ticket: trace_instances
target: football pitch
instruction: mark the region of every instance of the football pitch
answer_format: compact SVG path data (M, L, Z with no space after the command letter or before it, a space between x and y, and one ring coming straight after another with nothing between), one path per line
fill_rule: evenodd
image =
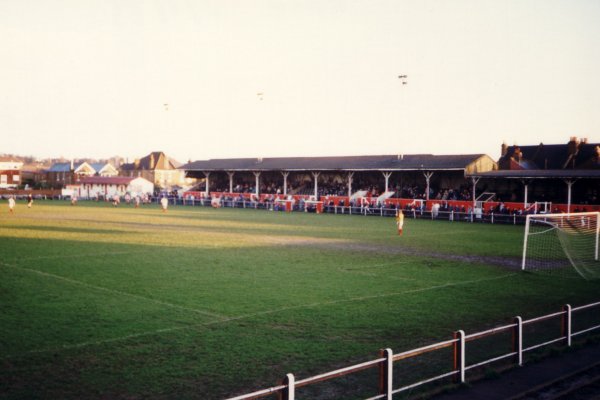
M574 306L600 300L600 283L519 271L524 227L520 226L406 219L404 236L397 236L393 218L172 206L164 213L156 206L133 207L81 202L76 207L58 201L38 201L30 210L20 201L14 214L9 214L4 201L0 210L0 397L9 399L26 398L70 399L87 398L180 398L219 399L271 386L290 372L301 378L377 357L377 349L389 347L398 352L449 338L456 329L474 331L509 322L513 316L531 317L558 311L565 302Z

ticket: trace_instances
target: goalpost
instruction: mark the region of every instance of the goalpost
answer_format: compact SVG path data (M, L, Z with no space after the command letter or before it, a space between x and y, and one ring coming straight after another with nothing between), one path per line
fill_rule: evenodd
M528 215L526 219L522 263L522 270L528 270L564 274L568 274L573 272L572 268L580 275L586 279L593 279L600 278L599 242L600 228L598 221L600 212L584 212L580 213L560 214L542 214Z

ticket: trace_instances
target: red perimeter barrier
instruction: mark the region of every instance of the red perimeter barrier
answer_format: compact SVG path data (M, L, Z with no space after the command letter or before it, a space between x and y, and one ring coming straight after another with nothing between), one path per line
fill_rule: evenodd
M414 199L392 198L384 201L385 206L392 208L397 206L403 209L410 207L419 208L421 203L424 203L425 209L429 211L435 203L452 208L458 207L461 210L468 211L473 205L472 201L458 200L443 200L431 199L428 201L421 199ZM339 207L342 200L345 207L349 205L349 196L339 196L327 195L320 198L323 203L322 206L327 206L332 204ZM220 197L224 196L236 199L241 196L246 200L256 199L256 195L251 193L210 192L211 197L215 196ZM600 211L600 205L591 205L571 204L571 212L577 210L581 212L588 211L586 212ZM510 212L518 211L525 212L525 205L521 202L504 202L504 207ZM273 200L287 200L290 196L286 196L282 194L259 194L259 201L263 203L266 199ZM494 212L502 202L485 202L484 207L484 213ZM205 192L186 192L182 195L187 199L193 195L195 199L201 199L205 197ZM552 212L567 212L567 204L552 204ZM307 200L311 200L315 196L305 195L291 195L296 205L300 199ZM371 206L375 205L377 197L373 196L363 197ZM286 210L292 205L286 202Z

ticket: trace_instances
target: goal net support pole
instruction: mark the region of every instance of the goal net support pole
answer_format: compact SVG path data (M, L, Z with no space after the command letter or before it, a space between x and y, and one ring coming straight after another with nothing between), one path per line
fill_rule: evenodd
M522 261L522 265L520 269L525 270L526 261L527 249L528 239L529 235L530 221L529 214L526 218L525 230L524 239L523 250Z
M599 225L597 221L596 227L596 231L595 250L595 261L599 261L599 249L600 241L599 243L600 231L600 223Z

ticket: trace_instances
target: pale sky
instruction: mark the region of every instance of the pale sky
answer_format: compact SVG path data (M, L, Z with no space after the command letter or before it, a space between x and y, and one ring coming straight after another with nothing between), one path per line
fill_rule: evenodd
M600 1L594 0L465 0L363 1L149 0L0 0L0 152L43 157L143 157L151 151L163 151L180 161L214 158L436 153L440 154L485 153L497 159L502 141L508 144L566 143L570 136L586 137L592 142L600 142ZM405 86L398 75L408 75Z

